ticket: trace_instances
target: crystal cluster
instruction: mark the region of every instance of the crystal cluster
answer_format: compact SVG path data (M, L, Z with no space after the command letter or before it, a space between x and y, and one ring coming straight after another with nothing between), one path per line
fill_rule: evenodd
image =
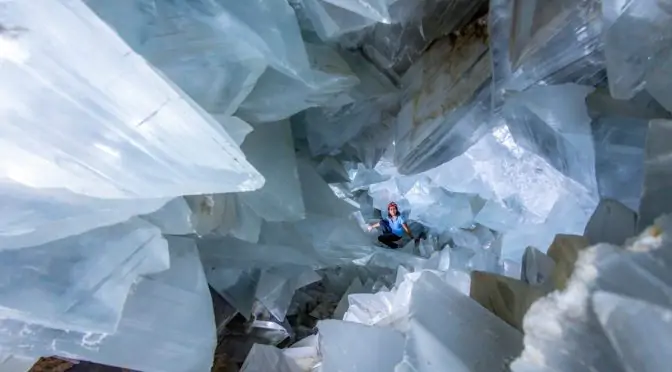
M208 371L221 354L236 359L243 371L370 371L623 370L652 371L664 369L670 276L666 274L669 220L658 216L671 213L672 91L672 4L667 0L542 0L538 1L476 0L0 0L0 203L0 370L25 371L40 357L54 356L149 372ZM386 217L390 201L396 201L411 231L394 250L378 245L370 225Z

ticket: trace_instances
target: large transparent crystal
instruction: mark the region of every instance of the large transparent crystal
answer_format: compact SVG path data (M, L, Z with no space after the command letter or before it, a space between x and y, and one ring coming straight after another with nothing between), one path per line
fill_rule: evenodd
M402 360L404 345L404 336L399 332L390 328L375 327L357 323L337 320L325 320L319 322L317 326L319 333L320 351L322 355L322 372L335 372L344 371L361 372L372 371L391 372L395 371L395 366Z
M555 84L572 82L593 85L603 80L604 58L602 52L601 36L602 26L599 0L578 0L564 1L546 0L533 2L497 0L490 3L490 43L494 62L493 69L497 99L501 98L500 94L507 89L522 90L536 83Z
M298 220L305 217L305 210L302 195L302 188L299 181L294 145L289 120L276 123L267 123L256 126L254 131L246 138L241 147L248 159L265 178L266 182L261 189L239 195L241 201L248 205L255 213L267 221Z
M641 204L639 210L639 217L638 226L640 230L652 223L655 218L662 214L672 211L672 200L666 191L672 183L672 158L670 154L672 150L670 143L667 139L672 135L672 121L668 120L652 120L649 124L649 128L646 141L646 151L644 167L644 184Z
M167 269L169 265L166 243L157 227L138 219L133 219L125 223L97 229L82 234L51 242L40 246L0 252L0 264L4 279L1 284L0 304L2 317L21 321L46 327L84 332L114 333L120 320L128 292L138 276Z
M166 1L152 2L144 0L131 0L120 2L110 2L103 0L85 0L86 4L116 31L131 47L164 73L208 112L221 115L232 115L251 91L258 79L265 70L269 61L262 51L263 43L250 27L227 9L226 1Z
M0 320L0 332L4 335L0 340L0 348L16 354L30 356L57 355L140 371L207 371L211 368L216 339L211 297L194 242L189 239L172 237L168 238L170 254L170 269L160 273L146 276L137 283L126 302L121 320L115 334L104 334L88 332L84 333L47 328L32 324L8 319Z
M639 1L623 1L607 0L602 2L602 15L605 29L603 35L607 71L609 79L609 86L612 96L617 99L629 99L645 87L662 105L672 112L672 100L668 97L672 92L669 87L670 71L668 66L672 61L672 29L668 26L672 20L672 15L669 2L645 0ZM633 39L640 42L633 43Z
M165 81L140 57L127 46L80 1L53 3L43 6L31 3L12 2L5 5L2 36L3 53L1 57L0 78L3 82L0 116L5 123L0 136L4 154L0 169L4 178L34 188L60 188L88 196L106 198L156 198L201 193L252 190L262 186L263 179L249 164L231 138L212 118L205 114L188 97ZM36 116L32 110L38 107L41 115Z

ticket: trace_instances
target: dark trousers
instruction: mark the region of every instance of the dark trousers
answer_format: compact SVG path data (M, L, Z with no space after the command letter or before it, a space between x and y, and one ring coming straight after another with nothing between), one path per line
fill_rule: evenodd
M396 242L400 240L403 237L398 236L392 232L387 220L383 219L380 222L380 226L382 233L378 238L378 241L393 249L400 248Z

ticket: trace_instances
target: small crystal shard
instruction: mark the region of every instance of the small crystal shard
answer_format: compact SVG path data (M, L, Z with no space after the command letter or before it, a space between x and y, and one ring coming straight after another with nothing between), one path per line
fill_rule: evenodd
M608 243L616 245L623 245L627 239L635 235L636 229L636 213L615 200L602 199L600 202L593 215L587 224L584 236L589 240L591 244Z

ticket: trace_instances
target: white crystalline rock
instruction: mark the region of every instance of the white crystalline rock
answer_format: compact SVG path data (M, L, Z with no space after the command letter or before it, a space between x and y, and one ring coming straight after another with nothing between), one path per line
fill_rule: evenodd
M672 212L672 199L665 190L669 190L669 188L672 183L672 148L669 141L665 140L672 135L672 120L652 120L649 124L649 129L647 135L645 151L644 174L644 183L642 197L639 212L638 228L641 230L653 221L660 214Z
M246 138L241 147L248 160L265 178L266 182L261 189L246 193L240 193L238 196L242 202L246 204L258 215L267 221L299 220L305 217L305 211L298 171L294 145L289 121L276 122L256 126L255 130Z
M619 201L635 212L639 209L644 177L644 151L648 122L643 119L615 118L600 118L593 123L593 136L595 144L596 172L599 191L601 197Z
M254 344L248 354L241 368L240 372L268 372L272 371L281 372L303 372L303 369L291 358L285 356L282 350L270 345Z
M119 323L129 290L138 276L165 270L169 267L168 248L158 228L140 219L132 219L125 223L93 230L83 234L20 250L0 251L0 265L3 276L0 286L0 317L52 328L95 333L114 333Z
M222 125L238 146L242 144L246 137L248 135L253 131L253 127L241 119L234 116L229 116L213 114L213 115Z
M94 198L73 193L66 190L49 190L26 187L17 183L0 181L0 250L15 249L40 245L52 241L83 233L95 228L112 225L123 222L134 216L153 212L164 206L169 200L168 198L150 199L108 199Z
M672 62L672 49L669 45L672 41L672 31L669 26L672 21L672 15L669 8L670 3L666 1L653 1L649 0L637 1L623 1L607 0L602 2L602 14L604 25L603 38L607 72L610 91L613 97L619 99L630 99L639 91L645 88L668 110L672 111L672 101L669 97L670 69L668 65ZM640 43L632 43L628 41L641 39Z
M319 346L322 357L321 372L338 372L342 371L361 372L375 371L388 372L394 372L396 364L401 361L404 347L404 336L399 332L390 328L375 327L351 322L336 320L324 320L319 322L317 326L319 333Z
M323 158L317 166L316 169L320 176L329 184L334 183L341 183L350 181L349 173L345 169L344 165L335 158L330 156L328 156Z
M161 229L162 233L172 235L187 235L195 232L192 222L191 223L192 212L187 202L183 197L178 197L170 201L160 209L153 213L141 217Z
M226 1L211 1L201 0L188 2L132 0L111 3L104 0L85 0L86 4L106 22L135 50L160 70L209 113L220 115L225 122L224 116L233 114L240 104L251 91L258 79L267 67L268 61L263 51L264 43L249 26L228 10Z
M525 349L521 355L512 365L513 371L549 371L554 370L591 371L649 371L660 370L661 363L669 363L669 356L658 349L669 342L669 314L672 308L672 278L669 273L672 260L671 220L668 215L658 219L655 226L648 228L638 237L629 241L623 249L611 245L601 244L592 247L580 254L573 273L564 291L553 293L533 304L524 319Z
M0 163L0 174L5 179L34 188L66 189L79 194L109 199L170 197L211 192L249 191L262 187L263 179L246 160L230 136L184 94L158 75L146 61L136 54L80 1L39 3L11 2L4 6L3 39L10 37L26 55L22 60L3 58L0 77L6 90L0 92L0 116L5 124L0 135L0 143L5 155ZM39 119L30 112L33 107L40 107ZM40 118L51 117L47 125Z
M472 195L464 194L451 193L442 188L434 186L428 178L424 178L416 182L404 196L405 200L409 202L411 206L411 210L408 217L413 220L421 223L428 228L432 229L440 233L452 227L467 227L473 224L474 217L470 202Z
M109 334L84 333L45 328L28 323L5 319L0 322L0 331L4 335L0 340L0 349L8 350L17 355L38 356L57 355L140 371L164 371L169 372L206 371L211 368L216 341L212 303L208 287L194 242L190 239L169 237L170 269L160 273L145 276L134 288L125 304L122 318L115 333Z

